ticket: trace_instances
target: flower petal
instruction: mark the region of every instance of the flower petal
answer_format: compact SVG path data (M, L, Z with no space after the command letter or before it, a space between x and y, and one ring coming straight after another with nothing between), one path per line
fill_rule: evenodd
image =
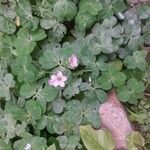
M63 75L61 71L58 71L57 73L57 77L62 77Z
M65 87L65 83L62 81L60 82L59 83L60 88L61 87Z

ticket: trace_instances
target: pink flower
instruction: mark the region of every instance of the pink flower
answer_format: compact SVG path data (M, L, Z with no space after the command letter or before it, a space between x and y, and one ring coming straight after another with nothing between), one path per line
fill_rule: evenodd
M58 71L56 74L51 76L51 79L48 80L48 84L53 86L56 87L58 86L63 87L65 86L65 82L67 79L67 77L63 75L61 71Z
M78 65L78 60L76 55L74 54L73 53L71 57L69 57L68 62L69 60L69 64L71 69L75 69Z
M115 91L111 91L108 96L108 100L100 106L99 111L99 116L100 114L102 128L104 128L110 131L114 138L116 143L116 148L119 149L127 149L127 144L126 142L128 134L132 132L133 130L131 123L129 121L126 113L123 106L118 99L116 94Z

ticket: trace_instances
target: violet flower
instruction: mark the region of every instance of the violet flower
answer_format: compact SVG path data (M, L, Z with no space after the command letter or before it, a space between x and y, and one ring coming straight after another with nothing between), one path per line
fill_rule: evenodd
M53 86L56 87L61 86L59 87L64 87L65 86L65 82L67 79L67 77L63 75L64 74L60 71L58 71L58 72L50 77L52 78L48 80L48 84Z
M69 61L69 67L72 69L74 69L78 67L78 60L76 55L74 54L72 54L70 58L69 56L68 63Z

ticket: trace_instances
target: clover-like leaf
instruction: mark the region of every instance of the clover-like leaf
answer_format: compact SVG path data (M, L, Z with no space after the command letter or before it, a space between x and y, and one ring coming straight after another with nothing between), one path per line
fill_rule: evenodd
M21 139L16 141L13 146L14 149L21 150L25 149L27 146L27 144L30 145L33 150L39 149L37 150L42 150L47 147L47 144L45 138L37 136L35 136L29 135L31 136L27 136Z
M20 91L20 95L25 98L29 98L34 95L36 94L36 90L37 88L36 84L28 84L26 83L22 85Z
M140 69L142 71L144 71L146 67L147 64L145 58L147 53L144 51L135 51L132 56L127 56L124 61L124 64L128 67L126 68L133 69L137 68Z
M59 21L66 21L64 20L71 21L73 19L77 12L77 9L75 4L74 3L74 2L67 0L62 0L64 1L58 0L54 5L53 12L55 16L58 20Z
M25 122L22 122L22 124L17 124L17 121L13 118L11 114L6 114L2 117L0 117L0 123L1 121L0 128L0 132L2 137L5 141L6 143L10 142L8 141L13 138L17 135L19 136L20 135L25 131L26 126Z
M50 145L47 149L48 150L56 150L56 148L55 144Z
M55 52L53 52L49 50L50 51L45 51L41 57L40 56L39 62L42 66L42 68L47 69L51 69L57 66L58 66L58 62L57 57L54 53Z
M102 9L102 6L100 2L98 2L95 0L91 1L93 0L81 0L79 4L79 6L80 10L79 8L80 13L84 13L88 12L92 15L94 16L98 14Z
M5 98L7 101L11 99L10 89L15 87L15 83L14 78L12 74L8 73L5 74L3 70L1 69L1 65L0 67L0 96L1 98Z
M41 29L37 29L37 30L31 32L27 29L26 28L22 28L17 32L17 36L14 40L14 46L16 53L15 55L23 56L27 54L30 54L33 50L36 44L36 41L39 41L46 37L45 31Z
M75 20L76 23L79 28L79 29L84 30L87 28L91 27L94 23L96 21L96 17L91 15L92 14L87 13L83 13L85 14L79 12L79 14L78 12L76 17Z
M28 102L27 100L25 107L28 114L29 121L30 119L33 120L31 119L36 120L37 120L41 119L42 115L42 109L38 102L33 100L29 100Z
M145 26L144 25L142 32L143 30L143 36L145 45L146 44L150 44L150 34L149 30L150 26L150 22L147 22Z
M141 81L139 81L135 78L130 78L127 82L127 86L123 86L119 88L118 89L118 96L120 100L124 102L128 102L132 104L137 103L137 100L141 98L142 96L142 94L145 88L144 87L144 83Z
M116 1L112 0L107 0L109 1L102 0L101 3L102 3L103 11L100 12L98 17L99 17L100 20L107 18L109 18L115 14L113 13L123 12L126 8L126 6L123 0L114 0Z
M23 82L24 81L28 83L34 82L36 80L36 76L38 72L37 68L32 64L32 60L30 56L26 56L24 57L19 57L15 60L16 61L12 63L11 68L14 75L17 75L17 78L19 82Z
M53 102L52 106L53 104L53 109L52 109L54 113L58 114L62 113L65 106L65 101L61 99L60 99L53 101Z
M16 31L16 27L15 23L13 19L15 18L16 14L16 12L14 10L7 6L2 4L1 2L0 5L0 31L7 34L12 34Z
M5 108L5 112L8 114L12 114L12 117L17 120L21 121L25 121L26 119L26 115L27 115L24 109L23 109L17 105L14 104L10 101L6 103Z
M150 6L145 4L139 6L137 11L138 11L139 18L142 19L149 19L150 17Z
M121 85L125 83L126 77L127 76L123 73L119 71L118 71L117 67L113 64L110 64L108 70L106 70L106 71L102 73L102 75L98 77L97 81L97 85L98 83L100 87L105 90L108 90L112 88L112 85L116 87L120 87Z
M80 132L83 142L88 150L101 150L99 149L103 150L107 149L112 150L115 148L115 144L111 134L108 131L104 130L95 130L89 125L85 125L87 126L80 126Z
M142 45L143 41L143 37L141 35L141 25L140 27L141 22L138 17L134 9L132 9L124 13L125 18L123 22L124 32L125 30L124 35L124 39L123 44L126 44L128 49L130 49L130 51L134 51L136 50Z
M111 19L105 19L101 25L97 23L93 28L92 31L92 36L90 40L90 45L94 46L94 50L96 48L96 54L99 49L99 52L110 53L117 51L119 48L119 44L120 46L123 41L123 39L122 34L124 30L122 26L119 24L117 24L117 19L114 17L109 18ZM96 43L96 47L95 46Z
M77 80L66 88L63 92L63 95L67 98L69 99L77 94L79 94L80 90L79 92L79 87L82 82L82 79L79 79Z
M0 140L0 149L3 150L12 150L11 143L9 143L11 142L7 143L1 139Z

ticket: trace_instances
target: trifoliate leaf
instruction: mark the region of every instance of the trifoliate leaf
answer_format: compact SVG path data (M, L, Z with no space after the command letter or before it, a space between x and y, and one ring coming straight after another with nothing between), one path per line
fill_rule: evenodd
M142 4L144 5L139 5L137 12L138 11L139 18L142 19L149 19L150 17L150 5Z
M0 140L0 150L12 150L11 144L9 143L7 143L1 139Z
M25 107L28 114L28 118L31 119L37 120L41 119L42 115L42 109L40 105L39 105L37 101L29 100L28 102L27 100Z
M122 26L118 24L117 23L117 19L114 17L109 18L111 19L105 19L101 25L97 23L97 25L96 23L92 30L92 35L90 41L90 45L95 45L96 43L96 48L100 49L100 51L98 52L111 53L117 51L119 48L119 44L120 46L123 41L123 39L122 34L124 30Z
M38 95L37 93L35 97L39 100L39 101L44 102L44 101L49 102L53 101L57 96L58 94L58 89L55 88L51 86L47 85L43 88L40 87L37 91Z
M22 150L26 148L28 143L29 146L30 144L30 147L34 150L39 149L37 150L41 150L45 149L46 146L47 148L47 144L45 138L36 136L31 136L30 134L30 137L25 137L19 140L14 143L13 148L17 150Z
M74 3L74 2L67 0L65 0L61 1L63 0L58 0L54 5L53 12L55 16L58 20L59 21L71 21L73 19L77 12L77 8L75 4Z
M92 15L94 16L98 14L102 9L102 6L100 2L98 2L95 0L91 1L93 0L81 0L79 4L79 9L80 13L84 13L88 12Z
M146 63L145 56L146 58L146 52L144 51L135 51L133 54L133 56L127 56L124 61L124 64L128 67L126 68L133 69L137 68L140 69L142 71L144 71L146 67L147 64Z
M20 23L22 26L27 28L31 30L31 31L35 31L38 27L39 22L39 18L36 17L32 15L32 8L31 4L29 0L18 0L17 3L16 8L17 14L19 18ZM25 8L27 9L24 9Z
M56 150L56 148L55 144L53 144L46 149L47 150Z
M61 40L66 34L67 30L64 24L58 23L57 22L53 28L53 35L56 39L57 41L61 41Z
M107 0L109 1L102 0L101 3L102 3L103 11L100 12L98 17L99 17L100 20L107 18L109 18L115 14L113 13L123 12L126 8L125 4L123 0L118 0L112 1L114 0Z
M22 85L20 91L20 95L25 98L29 98L36 94L36 87L37 89L36 84L28 84L26 83Z
M139 132L135 131L133 132L132 132L128 135L127 140L128 150L138 150L140 148L144 147L145 143L145 139L143 137Z
M27 115L24 109L23 109L17 105L15 105L11 102L7 102L9 103L6 103L5 108L5 112L9 114L12 114L13 118L17 120L24 121L26 120L26 115Z
M16 14L16 12L11 8L7 6L2 4L1 2L0 5L0 31L7 34L13 34L16 30L16 28L15 23L13 19L15 18Z
M53 102L52 106L53 105L52 111L53 110L54 113L58 114L62 113L65 106L65 101L61 99L60 99L53 101Z
M68 143L68 138L65 136L60 136L58 137L57 138L58 142L59 140L59 145L61 149L65 149L67 147Z
M123 41L124 43L123 44L127 45L127 48L131 50L129 51L134 51L138 49L142 44L143 43L143 39L141 35L141 25L140 27L141 22L138 17L134 9L132 9L124 13L125 18L123 22L123 26L125 31L124 34L124 41Z
M150 22L147 22L145 26L144 25L142 32L143 30L143 36L145 45L146 44L150 44L150 31L149 33L150 26Z
M17 121L13 118L11 114L6 114L1 118L0 116L0 122L1 122L0 126L0 130L2 137L5 141L6 143L10 142L8 141L13 138L17 135L19 136L25 131L26 125L23 121L22 124L17 124Z
M117 65L111 64L110 63L108 70L107 70L104 72L102 74L99 78L98 76L97 83L102 89L107 90L111 89L112 87L112 85L116 87L120 87L121 85L125 83L126 77L126 75L118 70L116 66Z
M15 87L15 83L14 78L12 74L8 73L6 73L5 75L4 70L1 69L1 65L0 68L0 96L1 98L5 98L7 101L10 100L11 96L10 93L10 89Z
M39 41L46 37L45 31L41 29L37 29L37 30L30 32L29 30L25 28L21 28L17 33L17 37L14 40L14 45L16 53L16 55L23 56L27 54L30 54L33 50L36 44L36 41Z
M28 83L34 82L36 79L36 75L38 74L38 70L37 69L32 63L31 57L30 56L27 56L23 57L19 57L15 60L16 61L12 63L11 68L14 75L17 75L17 79L19 82L23 82L24 81Z
M118 96L120 100L124 102L128 102L132 104L137 103L137 100L142 97L142 92L143 92L145 88L144 87L144 83L142 81L138 81L138 80L134 78L130 78L127 82L127 86L123 86L118 88Z
M66 148L64 149L68 150L71 150L76 149L76 148L78 145L80 141L80 137L75 135L71 136L68 138L68 144Z
M82 79L79 79L77 80L66 88L63 92L63 95L68 99L69 99L77 94L79 94L80 90L79 92L79 86L81 85L82 81Z
M47 116L44 115L44 117L43 115L41 119L37 121L37 128L40 130L42 130L46 127L47 123Z
M102 130L96 130L92 129L90 125L85 125L87 126L80 126L80 132L83 142L88 150L107 150L105 149L113 150L115 148L115 144L113 139L111 135L108 131Z
M58 62L57 57L53 52L49 50L50 51L45 51L41 57L40 56L39 62L42 66L42 68L47 69L51 69L57 66L58 66Z
M76 17L75 19L75 23L76 23L80 30L85 30L87 28L91 27L94 23L96 21L96 17L91 15L92 14L86 13L83 14L79 12Z

